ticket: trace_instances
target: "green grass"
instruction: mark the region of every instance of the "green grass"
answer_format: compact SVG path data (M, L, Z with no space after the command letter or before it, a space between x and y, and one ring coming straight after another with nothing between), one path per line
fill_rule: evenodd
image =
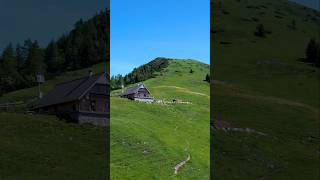
M52 116L37 116L9 113L0 113L0 139L1 143L0 150L0 179L90 179L104 179L107 173L106 156L106 142L105 129L96 127L91 125L68 124L59 120Z
M108 173L106 143L106 129L87 124L69 124L59 120L53 116L28 115L21 113L26 111L26 103L23 106L10 113L0 112L0 174L0 179L28 179L32 180L37 179L105 179ZM38 87L24 89L8 93L0 97L0 103L21 101L28 103L34 101L37 97ZM42 86L44 92L48 92L52 88L58 83L83 77L88 74L88 68L76 71L68 72L48 81ZM106 64L102 63L96 65L91 68L95 73L104 72L106 68Z
M193 104L179 104L166 106L158 104L148 104L136 102L116 97L111 97L111 179L209 179L210 150L209 117L209 84L204 81L205 76L209 71L209 66L192 60L172 60L167 68L159 73L157 77L143 82L156 99L164 99L168 101L175 99L191 102ZM177 175L174 175L174 166L187 158L189 153L192 159L181 169ZM194 73L189 73L190 69L193 69Z
M212 135L212 144L214 155L213 173L215 179L257 179L261 178L268 179L319 179L319 124L319 69L298 61L299 58L303 58L307 42L312 38L320 39L320 13L283 1L266 0L262 2L256 0L246 1L224 0L221 7L231 13L227 15L221 13L218 17L217 5L213 3L212 20L212 28L218 28L225 30L212 35L212 51L213 78L223 83L212 84L212 106L213 116L216 121L227 121L234 127L244 128L248 127L267 134L266 136L236 132L215 131ZM272 33L263 38L254 37L255 26L261 22ZM240 19L252 17L259 18L259 22L249 22ZM296 30L288 28L294 18L298 26ZM285 14L282 19L276 18L276 11ZM262 6L267 7L258 9L247 8L247 6ZM277 63L257 63L262 61L267 62L274 59ZM232 42L228 45L219 44L221 41ZM311 18L317 17L318 21ZM264 11L264 15L259 14Z

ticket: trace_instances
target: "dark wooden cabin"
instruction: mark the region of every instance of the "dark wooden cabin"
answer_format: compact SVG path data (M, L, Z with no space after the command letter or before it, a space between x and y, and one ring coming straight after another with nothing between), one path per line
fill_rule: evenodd
M65 119L71 122L86 123L90 123L101 126L106 126L109 121L109 76L105 73L94 75L90 75L86 77L79 79L59 84L51 91L37 102L32 108L35 112L39 113L56 115L60 118Z
M133 100L145 102L153 102L153 98L151 97L150 92L143 84L138 84L138 85L127 89L122 95L121 93L121 97L126 98Z

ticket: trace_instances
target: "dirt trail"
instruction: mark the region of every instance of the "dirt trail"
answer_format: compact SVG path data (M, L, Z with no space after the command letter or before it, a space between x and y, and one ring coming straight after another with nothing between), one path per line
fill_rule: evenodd
M229 122L220 120L214 120L214 126L211 127L216 130L221 130L225 132L231 132L231 131L235 132L239 132L251 134L256 134L264 136L267 136L267 134L256 130L251 128L245 127L247 128L241 128L231 127L231 124Z
M307 109L315 113L319 113L319 109L310 105L294 101L282 98L271 96L254 95L248 94L244 90L243 92L239 91L242 89L236 88L236 87L232 85L228 85L229 87L233 89L237 89L238 91L231 94L231 96L239 97L243 98L259 100L260 101L264 101L268 102L273 103L284 105L293 106Z
M314 107L303 103L302 103L289 100L281 98L269 96L250 95L247 94L235 94L235 96L251 99L255 99L263 101L267 101L273 103L284 105L295 106L295 107L299 107L303 108L308 109L316 113L320 112L318 111L320 110Z
M182 92L193 94L207 97L211 97L209 95L202 93L191 91L189 89L176 86L157 86L154 88L172 88L177 89Z
M187 159L177 164L174 169L175 169L174 174L177 174L181 167L185 165L190 159L190 155L189 153Z

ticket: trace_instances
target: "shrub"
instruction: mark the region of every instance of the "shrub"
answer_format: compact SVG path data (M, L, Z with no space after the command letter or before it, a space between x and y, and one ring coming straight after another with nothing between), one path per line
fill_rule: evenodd
M266 31L263 24L258 24L260 25L257 25L255 33L254 31L255 36L261 37L265 37Z

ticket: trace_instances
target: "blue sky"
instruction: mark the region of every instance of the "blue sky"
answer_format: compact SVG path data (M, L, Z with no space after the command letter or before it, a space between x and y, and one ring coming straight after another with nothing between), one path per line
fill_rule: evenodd
M111 75L122 74L129 73L132 69L148 62L157 57L195 59L206 63L210 63L210 5L209 0L124 0L120 1L116 0L112 0L110 5L111 13L111 64Z
M29 38L33 40L38 40L41 46L46 46L50 40L59 38L63 34L68 32L72 29L75 22L81 18L85 20L93 16L101 10L107 9L109 0L57 0L0 0L0 20L1 24L0 33L0 51L11 42L14 44L20 43Z

